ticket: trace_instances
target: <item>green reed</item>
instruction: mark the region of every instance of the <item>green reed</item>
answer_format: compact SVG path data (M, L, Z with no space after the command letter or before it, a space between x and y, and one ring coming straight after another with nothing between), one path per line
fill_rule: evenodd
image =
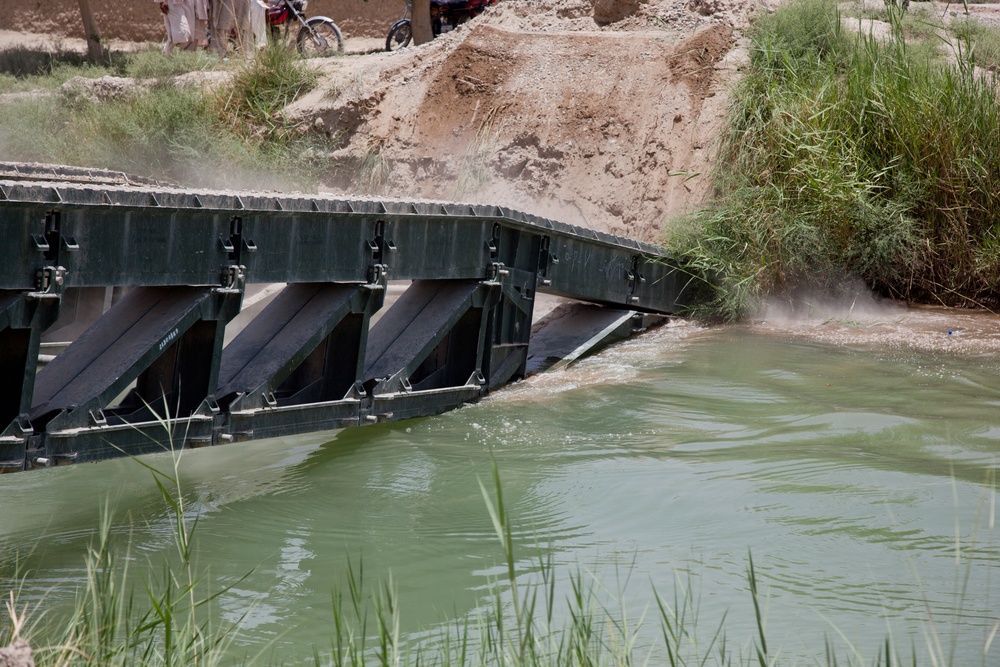
M902 300L962 306L1000 306L1000 108L994 76L974 66L974 43L966 36L949 44L954 65L913 44L904 37L904 12L889 3L885 12L893 33L884 39L868 33L845 34L837 6L827 0L793 0L771 15L762 17L751 32L750 66L735 90L726 129L719 145L716 204L674 228L667 241L684 259L691 274L704 277L715 288L708 313L730 320L748 315L763 296L815 288L836 291L847 276L858 276L877 293Z
M676 579L671 600L653 589L654 607L631 617L625 594L629 579L613 588L578 569L561 576L551 555L538 548L535 554L519 554L513 544L513 518L505 504L499 468L493 460L490 483L480 482L486 508L495 529L504 576L493 581L480 607L418 640L408 640L400 633L401 610L392 576L371 578L360 559L345 558L346 585L331 593L332 620L327 647L318 636L313 659L316 666L349 667L519 667L668 665L672 667L765 667L803 663L784 659L768 638L767 594L751 553L747 556L746 592L754 621L754 636L735 644L726 634L726 613L704 634L698 597L690 580ZM9 595L8 620L0 619L0 648L18 637L33 646L36 665L68 667L268 664L261 655L242 658L233 644L239 633L239 624L220 627L213 623L212 603L240 582L214 589L194 557L198 523L185 501L180 469L181 453L169 446L172 466L163 471L139 457L133 460L150 471L173 528L174 552L157 575L138 577L128 567L135 555L114 537L108 508L85 556L86 574L70 613L61 615L19 607L15 592ZM919 656L915 646L901 653L888 635L871 660L841 636L849 649L842 655L828 637L809 664L831 667L891 667L895 665L957 667L954 641L935 625L930 608L926 653ZM957 564L964 564L966 585L976 546L969 545ZM1000 621L985 640L982 665L989 664L990 647L1000 627ZM659 626L659 641L652 641L640 631L647 625Z
M131 459L150 472L171 522L174 545L173 557L165 560L158 574L136 579L129 567L135 557L127 543L123 546L112 536L112 510L105 505L94 539L84 555L86 578L78 590L71 612L67 616L55 617L40 609L19 612L15 594L11 594L9 613L12 623L9 629L0 624L0 646L18 636L32 644L36 664L62 667L187 666L210 667L224 662L231 663L228 651L237 627L218 629L213 626L210 604L239 582L223 588L210 589L203 571L195 561L192 547L197 521L186 505L180 472L182 450L175 447L175 436L168 413L155 417L166 434L161 446L171 454L171 468L161 470L140 457Z

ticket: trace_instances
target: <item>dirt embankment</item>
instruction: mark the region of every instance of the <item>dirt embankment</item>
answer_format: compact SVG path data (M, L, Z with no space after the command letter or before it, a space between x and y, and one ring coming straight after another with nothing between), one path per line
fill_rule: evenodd
M603 0L505 0L474 21L424 47L326 63L324 85L286 111L291 118L330 134L340 146L331 159L356 158L364 173L352 174L339 185L345 190L357 187L357 177L388 194L486 201L530 211L588 227L647 240L656 239L666 218L697 208L709 191L712 147L728 103L728 90L740 61L739 41L749 20L759 7L753 3L700 0L610 2Z

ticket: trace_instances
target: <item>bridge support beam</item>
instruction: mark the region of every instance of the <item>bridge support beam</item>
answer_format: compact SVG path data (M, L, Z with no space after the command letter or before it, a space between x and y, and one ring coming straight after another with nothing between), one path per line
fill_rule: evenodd
M500 290L497 284L475 281L422 280L414 282L372 329L367 352L363 386L369 397L368 413L364 418L369 422L395 420L441 413L454 405L479 398L484 391L485 381L482 374L488 314L499 300Z
M360 388L370 318L383 304L385 289L383 284L293 284L285 288L226 348L223 354L219 395L224 414L219 427L219 440L225 442L334 429L359 424L363 392Z
M24 468L26 444L32 431L27 418L32 403L41 333L57 319L60 305L59 295L55 293L0 291L0 430L0 470L20 470Z
M38 373L29 420L34 432L27 459L44 464L100 459L161 450L176 439L190 445L211 444L213 417L219 411L215 400L225 323L239 312L242 290L205 287L143 287L134 289Z
M564 367L577 360L665 321L665 316L576 302L562 305L534 325L529 350L526 371L527 376Z

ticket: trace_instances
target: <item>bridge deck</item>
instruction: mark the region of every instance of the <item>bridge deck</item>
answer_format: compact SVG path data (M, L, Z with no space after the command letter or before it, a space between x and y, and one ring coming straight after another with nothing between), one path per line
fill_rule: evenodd
M213 444L434 414L472 400L526 373L535 295L542 291L622 312L605 317L620 338L627 312L669 314L677 310L687 281L662 248L493 206L290 194L182 190L110 172L65 168L0 166L0 342L0 367L15 380L0 393L0 467L12 470L147 451L164 438L162 418L186 434L177 445ZM104 288L109 309L35 377L40 343L72 293ZM288 287L228 347L222 348L225 325L238 314L247 283L288 283ZM382 307L388 278L414 282L373 329L370 318Z

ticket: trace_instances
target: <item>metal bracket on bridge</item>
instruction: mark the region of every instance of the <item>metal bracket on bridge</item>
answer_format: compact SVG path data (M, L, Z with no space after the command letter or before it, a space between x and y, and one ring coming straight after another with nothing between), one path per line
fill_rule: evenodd
M222 268L221 287L219 291L242 294L245 290L246 280L246 267L241 265L231 265Z
M646 279L640 271L641 265L641 257L637 256L633 256L631 266L626 275L628 280L628 298L629 306L639 302L640 298L637 293L640 286L646 282Z
M66 272L66 268L59 266L47 266L39 269L36 273L35 287L36 291L31 294L32 298L41 299L50 298L60 298L65 284Z
M230 227L228 237L220 235L219 240L224 252L228 253L230 263L234 265L240 265L244 259L244 253L252 253L257 251L257 246L251 238L245 236L243 230L243 219L239 216L233 216L230 220Z
M487 269L486 283L495 284L499 285L502 281L504 277L508 276L510 272L504 266L503 262L493 262Z
M385 287L387 283L390 270L388 262L388 255L397 251L397 247L392 240L386 238L386 221L376 219L373 230L373 238L366 240L366 244L371 255L371 263L368 269L367 281L369 285Z
M382 220L377 220L374 225L373 234L373 238L367 241L367 244L371 253L372 259L375 264L385 264L387 260L387 254L396 252L397 248L393 241L386 237L386 221Z
M388 278L389 268L386 264L373 264L370 266L367 285L371 288L378 288L385 289Z

